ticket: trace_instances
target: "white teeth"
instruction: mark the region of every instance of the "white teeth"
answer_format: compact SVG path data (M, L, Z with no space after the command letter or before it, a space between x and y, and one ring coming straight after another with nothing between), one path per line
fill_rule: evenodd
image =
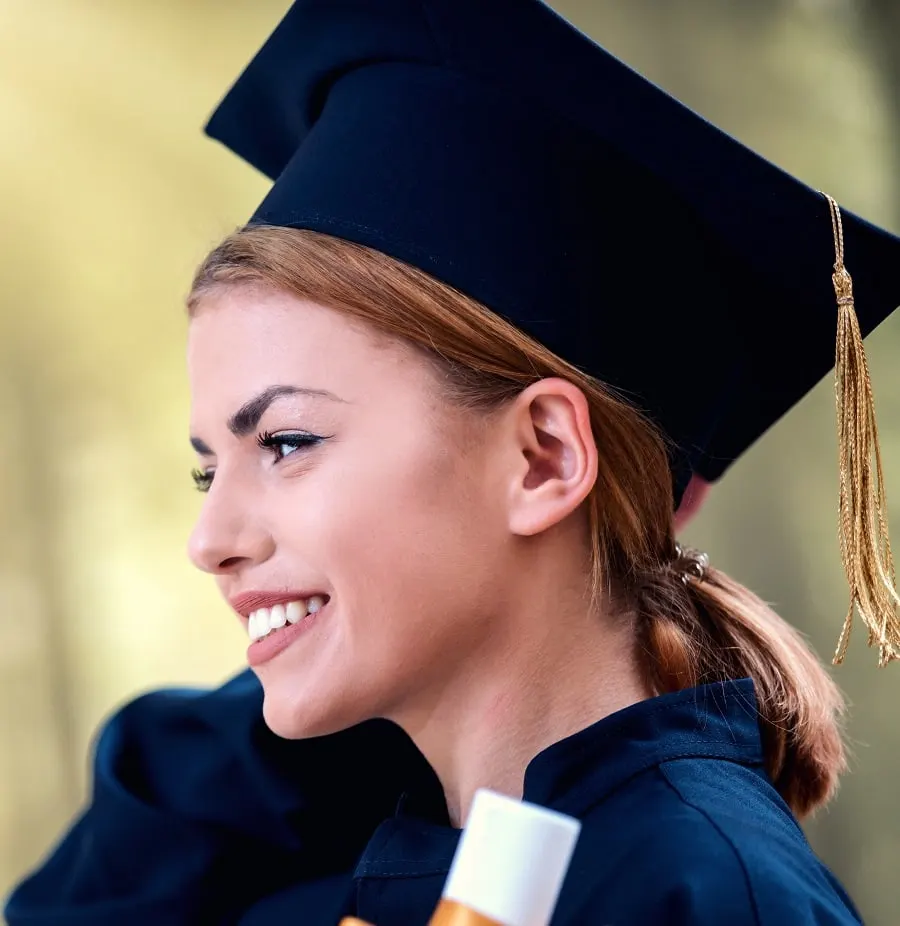
M269 630L268 621L268 613L267 609L260 609L250 615L250 619L249 628L248 628L251 639L256 640L261 638L267 634Z
M306 615L306 602L302 600L289 602L286 607L286 619L288 623L295 624Z
M273 631L284 627L286 623L295 624L308 614L313 614L319 611L326 603L325 597L317 595L312 597L307 601L300 599L284 604L277 604L270 608L261 608L251 613L248 619L248 634L252 641L260 640Z
M286 622L286 614L284 605L278 604L272 607L270 611L268 624L270 629L274 630L284 626Z

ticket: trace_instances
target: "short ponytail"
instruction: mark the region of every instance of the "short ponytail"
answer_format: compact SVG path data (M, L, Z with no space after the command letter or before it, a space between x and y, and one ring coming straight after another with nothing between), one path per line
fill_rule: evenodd
M639 588L637 607L640 660L647 684L659 694L718 680L750 677L755 685L767 771L777 790L798 817L806 816L831 798L847 763L839 722L845 705L838 688L800 634L754 594L719 570L707 569L704 578L683 577L662 568Z

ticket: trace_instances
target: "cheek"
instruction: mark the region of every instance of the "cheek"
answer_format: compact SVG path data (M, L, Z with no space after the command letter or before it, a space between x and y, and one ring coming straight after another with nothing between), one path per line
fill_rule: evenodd
M279 557L298 581L324 581L334 597L335 611L306 648L289 649L280 663L261 667L268 724L283 736L306 736L331 732L373 716L387 716L430 684L435 684L490 639L506 581L514 576L512 544L505 530L499 491L493 491L476 460L451 456L441 445L426 443L427 435L409 435L403 443L366 442L367 452L345 445L293 484L279 487Z
M373 634L396 650L419 644L438 634L448 618L455 621L462 609L471 611L492 571L492 559L502 542L497 530L498 519L486 507L483 480L475 467L437 445L410 439L335 467L316 501L316 543L326 561L320 563L349 610L350 629L365 635L370 646Z

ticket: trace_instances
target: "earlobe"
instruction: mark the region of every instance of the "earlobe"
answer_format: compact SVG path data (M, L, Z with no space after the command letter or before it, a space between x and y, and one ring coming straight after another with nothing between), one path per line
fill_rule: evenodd
M576 386L561 378L548 378L530 386L517 398L514 410L520 457L524 464L517 474L511 497L510 526L514 533L526 536L537 534L563 520L581 504L593 488L597 471L597 450L590 424L590 416L586 398Z

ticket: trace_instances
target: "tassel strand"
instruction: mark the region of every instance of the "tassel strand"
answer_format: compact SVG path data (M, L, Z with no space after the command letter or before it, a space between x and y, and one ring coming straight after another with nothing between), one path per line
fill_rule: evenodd
M852 280L844 264L844 242L840 208L832 197L824 194L829 204L835 245L833 282L838 306L838 319L835 364L835 387L839 448L840 506L840 545L842 561L849 585L850 603L833 659L835 666L843 662L849 642L855 609L868 629L868 646L878 646L880 667L900 657L900 597L896 589L896 574L887 526L887 506L871 379L854 301Z

